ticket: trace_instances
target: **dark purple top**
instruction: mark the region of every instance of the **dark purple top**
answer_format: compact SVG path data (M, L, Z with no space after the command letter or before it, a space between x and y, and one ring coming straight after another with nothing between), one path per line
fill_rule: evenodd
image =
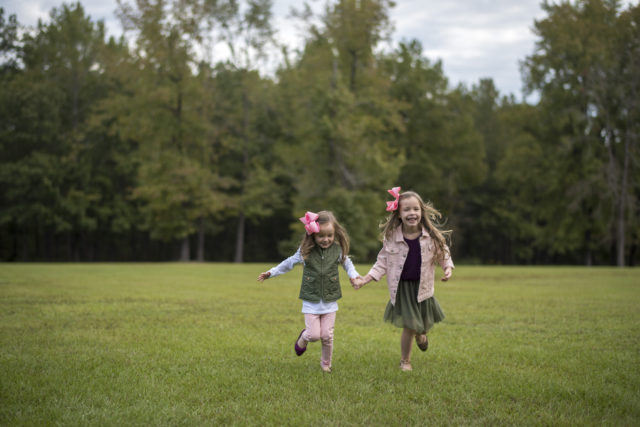
M409 245L409 250L403 268L400 279L410 281L420 281L421 257L420 243L418 238L411 240L404 238L405 242Z

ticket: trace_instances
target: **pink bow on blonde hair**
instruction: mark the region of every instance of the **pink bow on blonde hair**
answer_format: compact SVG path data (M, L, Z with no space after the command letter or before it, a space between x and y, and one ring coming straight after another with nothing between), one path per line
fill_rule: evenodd
M304 217L298 219L305 225L305 229L308 235L319 232L319 225L317 221L319 216L315 213L307 211Z
M398 206L401 187L394 187L391 189L387 191L396 199L392 201L387 201L387 206L386 211L391 212L397 210Z

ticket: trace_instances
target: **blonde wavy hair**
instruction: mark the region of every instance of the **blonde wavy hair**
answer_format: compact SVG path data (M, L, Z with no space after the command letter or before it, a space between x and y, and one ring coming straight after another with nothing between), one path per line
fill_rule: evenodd
M402 224L399 213L401 208L402 201L412 197L418 200L421 210L421 224L427 231L435 243L436 249L436 256L434 260L442 261L447 255L451 256L448 246L451 240L452 230L442 230L442 225L438 220L443 217L440 212L434 208L430 202L425 203L418 193L411 191L407 191L400 194L399 199L398 208L389 215L384 222L380 224L381 236L381 240L391 239L394 230Z
M343 226L339 223L334 215L331 211L321 211L317 213L318 217L317 221L319 225L323 225L329 223L333 224L334 234L334 242L338 242L341 248L342 254L341 262L345 261L348 255L350 244L348 235ZM305 234L300 246L302 258L306 260L308 255L316 244L313 234Z

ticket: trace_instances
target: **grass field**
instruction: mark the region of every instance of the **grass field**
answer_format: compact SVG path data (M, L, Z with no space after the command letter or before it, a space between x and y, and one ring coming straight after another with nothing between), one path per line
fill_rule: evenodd
M384 280L354 291L343 277L343 294L336 324L333 374L323 374L319 367L320 344L315 342L302 357L295 357L292 344L303 326L298 296L301 268L261 284L254 280L267 264L0 264L0 425L390 425L640 425L640 269L586 268L458 267L451 282L436 284L436 295L447 317L431 331L428 352L413 351L413 372L399 371L399 330L381 321L388 294ZM369 266L357 266L363 275Z

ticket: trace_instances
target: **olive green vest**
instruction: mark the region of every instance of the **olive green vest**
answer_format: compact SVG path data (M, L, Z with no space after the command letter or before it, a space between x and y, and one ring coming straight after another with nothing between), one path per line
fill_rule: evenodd
M340 246L336 242L326 249L322 249L318 246L314 247L306 258L303 271L302 283L299 298L311 302L320 302L320 300L327 302L331 302L336 301L341 298L341 289L339 281L338 265L340 264L341 250Z

